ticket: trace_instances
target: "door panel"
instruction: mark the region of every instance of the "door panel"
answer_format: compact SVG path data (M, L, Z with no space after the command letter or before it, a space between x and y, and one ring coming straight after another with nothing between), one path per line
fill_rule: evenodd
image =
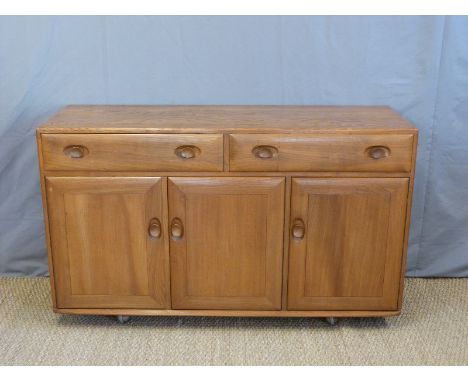
M183 227L182 238L174 238L170 241L171 271L172 307L176 309L255 309L260 310L281 308L284 202L284 178L229 178L169 178L169 210L170 222L180 220Z
M291 213L292 225L303 224L305 233L303 239L291 237L288 297L288 309L309 310L347 310L393 310L397 308L405 221L408 180L399 178L359 179L320 179L302 178L293 180Z
M59 308L169 308L169 270L167 244L167 229L163 202L166 179L160 178L137 178L47 177L46 182L54 271L56 279L57 304ZM149 233L150 224L153 224L151 234Z

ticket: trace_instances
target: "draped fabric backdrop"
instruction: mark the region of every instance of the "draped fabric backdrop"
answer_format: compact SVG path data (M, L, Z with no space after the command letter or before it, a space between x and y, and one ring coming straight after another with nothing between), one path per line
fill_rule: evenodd
M21 275L47 275L47 264L34 129L65 104L300 104L390 105L420 128L420 134L407 273L411 276L468 276L468 17L232 17L0 17L0 274Z

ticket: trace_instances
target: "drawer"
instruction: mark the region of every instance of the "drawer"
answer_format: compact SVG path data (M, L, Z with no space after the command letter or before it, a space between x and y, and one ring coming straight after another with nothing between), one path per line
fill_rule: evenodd
M223 138L222 134L42 134L44 169L49 170L132 171L223 171Z
M408 134L388 135L358 135L342 134L330 135L262 134L231 134L230 139L230 171L358 171L409 172L411 168L413 136Z

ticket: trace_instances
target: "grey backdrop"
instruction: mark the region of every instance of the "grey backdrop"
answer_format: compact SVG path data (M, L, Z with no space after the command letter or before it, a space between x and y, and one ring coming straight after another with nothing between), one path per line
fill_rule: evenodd
M420 139L409 251L408 274L414 276L468 276L468 18L464 17L1 17L0 22L0 274L42 275L47 273L44 235L34 133L37 126L64 105L69 104L377 104L391 105L420 128Z

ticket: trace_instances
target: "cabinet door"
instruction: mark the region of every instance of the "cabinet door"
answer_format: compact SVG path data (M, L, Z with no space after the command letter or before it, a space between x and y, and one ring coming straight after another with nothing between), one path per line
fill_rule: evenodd
M307 310L396 310L397 306L403 248L408 180L399 178L337 179L293 179L292 191L290 257L288 292L288 309Z
M171 277L172 307L178 309L230 309L273 310L281 308L284 207L284 178L233 178L169 178L169 196Z
M57 303L59 308L169 308L169 266L167 246L167 228L163 204L166 179L151 177L144 178L108 177L47 177L46 184Z

